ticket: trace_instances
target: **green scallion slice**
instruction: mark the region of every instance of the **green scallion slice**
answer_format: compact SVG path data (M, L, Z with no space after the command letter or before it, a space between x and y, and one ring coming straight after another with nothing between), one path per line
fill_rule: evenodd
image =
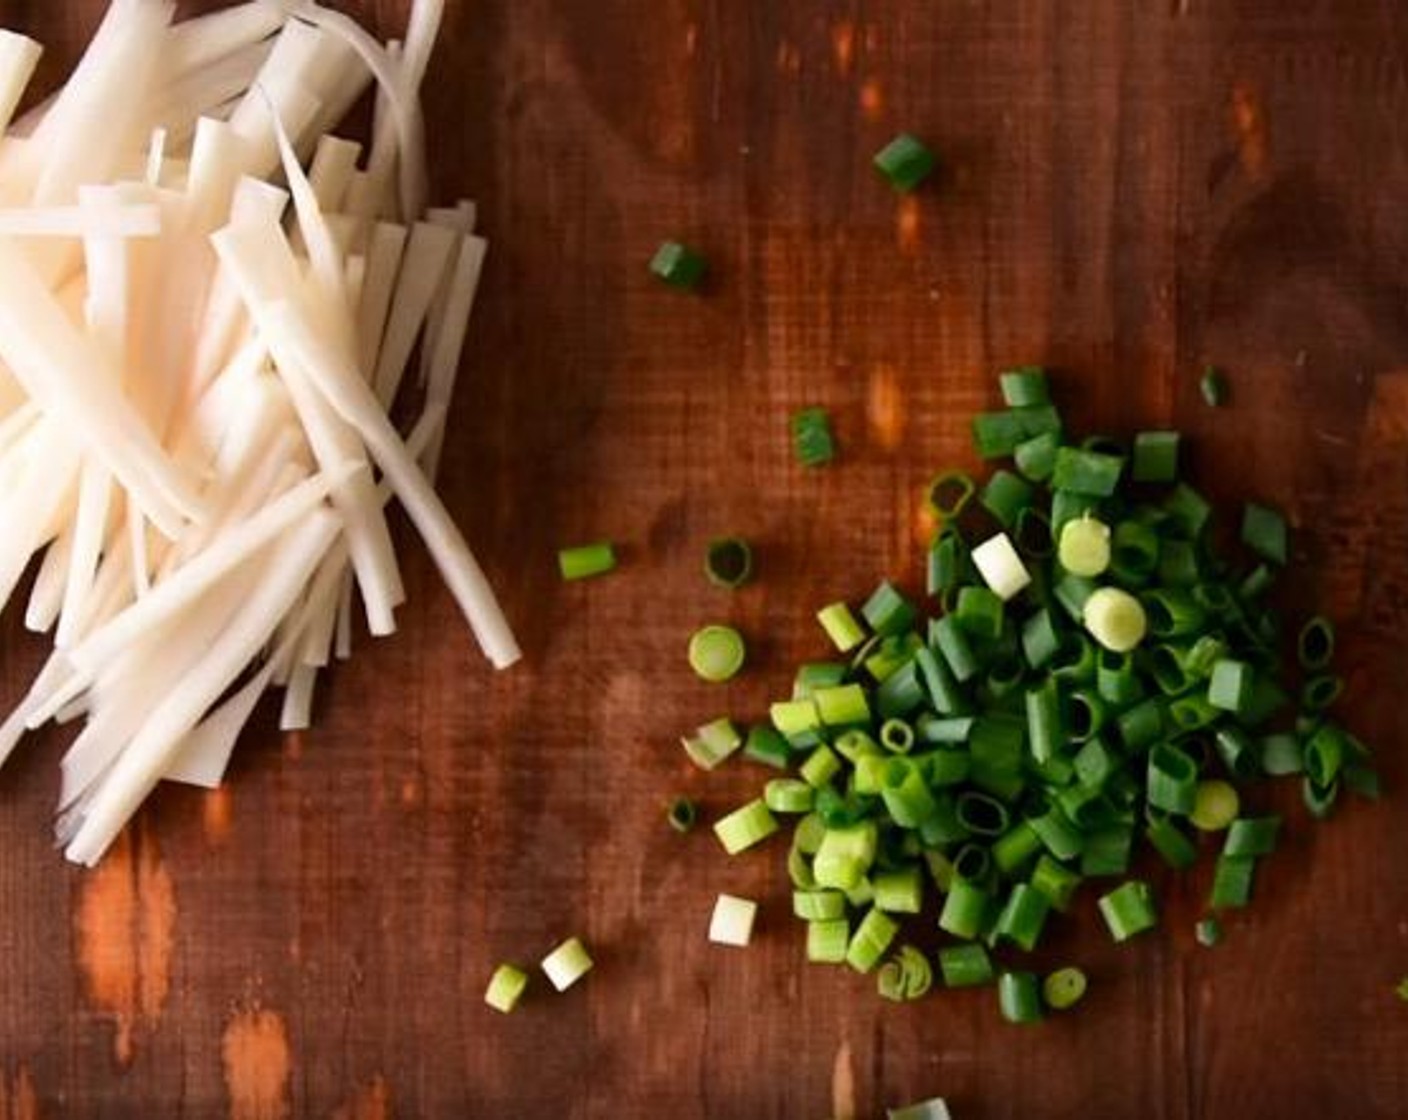
M906 193L912 191L932 173L936 165L936 157L920 140L908 133L900 133L874 155L873 162L875 167L886 180L898 191Z
M717 586L732 589L740 587L751 578L753 567L752 550L747 541L737 536L714 539L708 546L705 559L705 572L708 579Z
M690 666L701 679L713 683L725 682L735 676L742 667L746 656L746 648L741 634L732 627L714 624L702 628L691 637L688 650L688 659Z
M599 542L591 544L562 549L557 556L561 575L564 580L573 581L607 573L616 567L616 558L613 545L609 542Z
M492 1008L504 1014L511 1013L517 1005L528 984L528 974L516 965L505 963L498 966L492 976L484 997L486 1003Z
M1047 1006L1058 1011L1070 1009L1083 998L1087 990L1088 982L1086 975L1081 969L1074 967L1065 967L1047 975L1043 981L1042 988L1043 999Z

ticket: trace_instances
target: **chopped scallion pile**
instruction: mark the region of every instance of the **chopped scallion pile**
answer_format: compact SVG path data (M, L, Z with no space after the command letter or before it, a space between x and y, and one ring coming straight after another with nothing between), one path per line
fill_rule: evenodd
M1332 626L1318 617L1297 633L1300 681L1276 655L1283 626L1265 594L1289 556L1287 523L1267 506L1248 506L1242 536L1252 560L1219 556L1210 531L1213 508L1186 480L1178 432L1143 432L1129 446L1105 437L1070 443L1041 370L1021 368L1001 378L1006 409L977 417L973 436L983 458L1017 456L1018 473L1000 471L984 485L958 471L939 474L923 496L937 522L925 577L936 611L897 582L883 580L860 606L833 601L816 615L828 652L797 670L790 695L771 704L769 726L750 730L745 755L774 769L758 798L720 820L714 830L731 855L785 830L793 913L806 924L806 958L872 973L885 999L916 999L932 986L935 962L945 987L995 984L1002 1017L1023 1024L1075 1003L1085 991L1085 975L1073 967L1040 978L1020 964L1059 915L1098 914L1116 942L1156 928L1159 880L1129 879L1139 847L1147 843L1172 875L1200 860L1199 834L1224 833L1209 905L1216 912L1249 904L1257 863L1272 856L1282 821L1255 811L1265 779L1294 776L1312 816L1329 815L1344 789L1372 798L1378 789L1368 750L1327 712L1339 696ZM706 725L684 741L692 758L709 768L738 750L743 736L726 719ZM905 929L931 908L934 893L944 942L932 959L905 942ZM1197 927L1204 945L1218 935L1215 917Z

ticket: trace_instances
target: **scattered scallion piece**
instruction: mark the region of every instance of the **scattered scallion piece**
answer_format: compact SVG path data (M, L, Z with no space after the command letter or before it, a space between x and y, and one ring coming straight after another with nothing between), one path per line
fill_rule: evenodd
M1138 880L1131 880L1099 899L1099 908L1113 939L1118 943L1156 926L1157 918L1149 886Z
M705 559L705 572L709 580L718 586L730 589L740 587L749 580L752 574L753 560L751 547L746 540L736 537L714 539L708 546Z
M913 190L932 173L936 165L936 157L920 140L908 133L900 133L874 155L873 162L875 167L886 180L899 192L906 193Z
M1211 407L1220 407L1226 402L1228 390L1225 377L1221 370L1212 365L1206 365L1200 381L1200 392L1206 404Z
M688 659L690 666L701 679L713 683L729 681L742 667L747 652L741 633L729 626L714 624L701 628L690 639L688 650Z
M1221 942L1223 934L1221 923L1215 918L1209 917L1199 921L1195 929L1196 939L1201 946L1209 948L1214 947Z
M696 288L702 280L707 270L707 261L699 252L681 243L674 241L665 241L659 246L650 262L650 270L659 279L670 286L686 290Z
M1194 805L1189 818L1194 827L1203 832L1214 832L1226 829L1234 823L1240 807L1240 800L1236 790L1230 783L1220 780L1205 780L1197 784Z
M1114 587L1099 587L1084 602L1083 616L1086 629L1105 649L1118 653L1126 653L1137 647L1147 632L1147 616L1138 599L1124 590Z
M749 728L744 747L745 757L776 769L786 769L792 760L792 749L784 737L772 727L765 724L756 724Z
M667 812L667 820L672 828L681 833L687 833L693 829L697 821L697 807L694 801L680 796L671 803Z
M838 651L842 653L850 652L863 643L865 639L865 632L846 603L839 602L828 605L818 612L817 619Z
M1088 981L1085 973L1077 967L1065 967L1048 974L1044 979L1042 985L1042 996L1047 1006L1058 1011L1070 1009L1084 997L1088 986Z
M887 1120L953 1120L944 1099L938 1097L893 1109L887 1109Z
M1241 532L1242 541L1256 554L1269 561L1279 564L1285 564L1288 550L1286 522L1280 513L1268 507L1248 502L1244 508Z
M682 737L682 743L686 753L695 764L704 770L711 770L743 745L743 738L733 723L726 718L721 718L700 726L694 735Z
M931 511L942 521L952 521L962 513L976 492L976 487L971 477L964 471L947 471L933 478L927 489L927 504Z
M1031 583L1030 573L1021 560L1009 537L1000 532L974 549L971 555L973 562L989 588L1005 601L1011 599Z
M728 855L735 855L760 842L775 833L780 826L763 800L759 799L748 803L716 822L713 830Z
M899 923L879 909L871 908L864 916L851 938L846 955L846 962L858 972L868 973L877 965L899 931Z
M1111 555L1111 529L1106 525L1088 514L1066 522L1061 531L1058 549L1058 559L1062 568L1073 575L1085 577L1095 577L1103 574L1110 565Z
M562 943L541 961L541 967L554 987L559 992L565 991L574 984L593 967L593 962L581 941L573 936Z
M712 914L708 932L708 940L717 944L738 947L747 947L750 942L758 908L756 901L725 894L718 894Z
M799 464L805 467L818 467L835 459L836 446L829 415L825 409L817 407L800 409L791 416L791 430L794 455Z
M485 995L485 1002L492 1008L504 1014L511 1013L517 1005L528 983L528 974L515 965L506 963L498 966L492 976Z
M882 997L898 1002L917 1000L929 992L933 981L933 970L926 956L913 945L903 945L881 967L877 975L877 990Z
M807 925L806 951L808 960L815 963L841 963L845 961L850 940L850 929L848 921L844 918L839 919L810 921Z
M1297 650L1301 668L1309 672L1320 672L1327 668L1333 658L1335 647L1335 632L1332 624L1323 617L1316 616L1305 623L1298 636Z
M1218 857L1216 865L1210 903L1213 909L1237 908L1245 906L1249 903L1255 868L1255 858L1247 855L1230 855L1225 853Z
M1178 472L1178 454L1180 435L1175 431L1147 431L1136 434L1133 447L1131 475L1134 481L1148 483L1170 483L1176 480Z
M1395 992L1399 999L1408 1003L1408 976L1405 976L1396 987Z
M999 1006L1003 1019L1014 1024L1026 1024L1039 1022L1043 1017L1040 986L1035 974L1028 972L1004 972L999 976L998 983Z
M574 581L610 572L617 565L613 545L608 542L598 542L591 544L562 549L558 555L559 566L562 578L567 581Z

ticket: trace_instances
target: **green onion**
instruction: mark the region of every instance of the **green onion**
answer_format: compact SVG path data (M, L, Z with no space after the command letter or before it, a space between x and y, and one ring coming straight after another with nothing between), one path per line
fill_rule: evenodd
M1303 800L1312 816L1318 819L1325 819L1330 815L1338 798L1340 783L1338 779L1323 787L1308 777L1304 781L1302 787Z
M771 836L778 828L777 821L761 798L748 803L714 823L714 832L727 854L735 855Z
M776 702L770 706L770 718L775 729L791 741L805 738L807 734L817 731L821 726L820 716L815 701L810 698L797 700Z
M557 991L562 993L574 984L592 968L593 963L584 946L578 938L572 937L563 942L541 961L541 967Z
M699 727L693 736L685 736L681 740L687 755L700 769L711 770L743 746L743 738L732 722L726 718L720 718Z
M1229 827L1237 817L1240 805L1239 797L1235 788L1227 782L1218 779L1198 782L1193 809L1189 815L1191 823L1200 831L1209 832L1220 831Z
M1210 917L1199 921L1196 926L1195 935L1199 944L1208 948L1214 947L1221 941L1223 933L1221 923L1215 918Z
M1319 712L1333 705L1343 691L1344 683L1341 678L1326 673L1309 679L1304 686L1301 697L1301 708L1309 712Z
M963 540L955 529L949 528L939 534L929 551L926 575L926 590L929 595L941 595L957 589L962 583L971 577L972 569L971 557Z
M1325 723L1313 734L1305 745L1305 771L1312 782L1321 787L1329 786L1338 776L1344 763L1346 752L1345 736L1335 724Z
M818 886L852 891L865 876L876 856L878 841L877 827L873 821L864 821L847 827L827 828L822 837L813 862L813 872Z
M1101 498L1113 496L1125 464L1122 457L1099 452L1063 447L1057 453L1051 481L1055 489Z
M747 947L750 942L758 908L756 901L720 893L716 899L708 932L708 940L713 943L736 947Z
M609 541L596 543L563 549L558 552L558 559L561 575L564 580L574 581L606 573L614 569L617 564L613 546Z
M812 407L799 410L792 415L790 422L794 456L799 464L809 468L821 466L833 460L836 452L835 440L831 428L829 415L824 408Z
M710 625L702 628L691 637L688 650L689 665L701 679L713 683L719 683L731 679L742 667L745 657L745 646L742 636L736 629L722 625Z
M1096 680L1098 695L1109 704L1119 708L1125 708L1139 700L1143 694L1143 688L1136 671L1133 657L1130 652L1119 653L1102 649L1098 655Z
M1102 522L1087 514L1066 522L1060 532L1057 558L1062 568L1073 575L1085 577L1099 576L1109 567L1111 559L1111 529Z
M850 928L846 919L841 919L812 921L807 924L807 935L806 950L808 961L816 963L840 963L845 961L850 940Z
M960 471L947 471L935 477L929 484L927 492L927 503L930 509L940 521L952 521L960 515L976 492L975 483L967 473Z
M994 972L988 952L982 944L974 943L945 947L938 952L938 963L946 986L952 988L980 986L991 982Z
M492 976L484 997L487 1004L494 1009L505 1014L511 1013L518 1003L528 983L528 974L515 965L505 963L498 966Z
M717 586L733 589L745 584L752 575L752 549L746 541L739 537L718 538L710 542L706 553L705 570L707 578Z
M986 587L963 587L959 593L955 617L959 625L971 636L979 639L996 640L1002 633L1004 621L1004 603L996 594Z
M985 927L992 903L991 898L987 892L962 878L953 880L938 921L939 928L958 937L969 939L977 937Z
M1023 1024L1038 1022L1043 1018L1039 983L1035 975L1029 972L1004 972L999 976L998 983L999 1006L1003 1018L1010 1023Z
M776 779L767 783L764 790L764 802L767 808L774 813L797 814L810 812L814 806L815 789L805 781L794 779Z
M1027 952L1034 949L1044 927L1051 906L1045 895L1026 884L1018 883L1012 890L996 921L995 932L999 938L1011 941Z
M1005 534L999 533L974 549L971 555L972 561L989 588L1005 601L1012 598L1031 583L1031 575L1019 557L1009 537Z
M1157 921L1150 888L1143 881L1131 880L1099 899L1099 908L1113 939L1118 943L1154 927Z
M887 763L881 775L881 795L892 820L902 828L918 828L937 812L937 805L921 770L906 759L896 758Z
M667 819L671 827L680 833L687 833L693 829L697 821L697 807L694 801L687 798L681 797L676 799L670 804L667 814Z
M1253 677L1252 668L1244 662L1232 659L1221 659L1214 665L1207 693L1208 702L1215 707L1225 711L1238 712L1244 709L1251 696Z
M1165 499L1164 508L1188 538L1195 539L1200 536L1211 516L1211 506L1204 497L1186 483L1178 483Z
M880 731L880 740L883 747L891 752L902 754L911 750L914 744L914 729L902 719L890 718L882 725Z
M1214 739L1215 748L1225 767L1234 778L1245 778L1257 774L1261 767L1259 750L1244 730L1233 726L1223 726L1216 731Z
M1105 649L1120 653L1128 652L1138 646L1145 636L1147 624L1145 611L1140 602L1127 592L1115 587L1101 587L1092 593L1084 604L1084 623L1087 630Z
M1226 380L1223 374L1216 366L1210 365L1205 367L1200 382L1200 392L1206 404L1211 407L1220 407L1225 403L1227 396L1227 387Z
M1011 529L1016 523L1020 514L1031 507L1036 495L1034 486L1014 473L999 469L992 476L980 495L980 502L1004 528Z
M1224 854L1217 859L1210 903L1214 909L1221 909L1243 907L1249 903L1255 868L1255 859L1251 856Z
M1264 737L1259 744L1260 754L1260 767L1270 776L1283 776L1302 773L1304 769L1304 755L1301 743L1294 735L1279 733Z
M1024 657L1030 669L1037 670L1048 664L1060 649L1060 637L1057 633L1050 610L1042 609L1031 616L1023 626L1021 642Z
M668 285L682 289L692 289L697 287L707 271L707 261L700 253L678 242L665 240L659 247L650 261L650 271Z
M1128 585L1142 586L1147 583L1157 570L1161 545L1157 533L1147 525L1138 521L1122 521L1115 527L1112 543L1113 548L1111 571L1114 578Z
M1045 896L1053 908L1062 912L1068 910L1082 877L1056 861L1046 854L1039 857L1029 880L1032 888Z
M1087 834L1081 856L1081 874L1086 877L1118 876L1126 873L1130 863L1133 835L1133 828L1127 825L1118 824L1104 827Z
M1149 805L1167 812L1185 815L1192 812L1196 804L1197 784L1197 767L1193 760L1179 748L1169 743L1156 745L1149 755L1146 792Z
M862 607L862 615L875 633L883 636L903 634L911 628L916 615L915 609L903 595L888 582L884 580Z
M936 646L954 677L960 684L971 679L978 673L979 663L965 633L955 617L947 615L933 622L931 645Z
M1223 853L1230 856L1263 856L1271 854L1276 846L1281 820L1278 815L1260 818L1241 818L1231 823L1224 845Z
M920 868L915 865L909 867L878 873L873 879L875 898L874 904L877 909L890 913L917 914L922 907L923 885Z
M847 963L857 972L868 973L873 969L887 950L898 932L899 924L879 909L872 908L866 913L851 938L845 957Z
M1042 847L1041 838L1027 822L1019 822L995 840L991 848L992 861L1002 877L1011 878L1031 859L1039 853Z
M1287 529L1285 521L1280 513L1270 508L1253 503L1247 503L1244 509L1241 531L1241 540L1256 554L1269 561L1283 565L1287 558Z
M1335 633L1332 624L1323 617L1316 616L1308 621L1302 628L1298 636L1297 648L1299 663L1304 670L1311 672L1323 671L1332 661L1335 649Z
M843 893L835 890L798 890L793 892L793 911L795 916L806 921L828 921L845 917L846 901Z
M1004 402L1010 408L1046 405L1051 402L1047 374L1044 367L1033 365L1017 367L1000 372L999 383Z
M838 602L829 605L818 612L816 617L839 652L846 653L861 645L865 638L864 631L846 603Z
M929 991L932 985L932 969L926 957L915 947L907 945L900 947L896 954L882 965L877 973L877 991L881 997L898 1002L910 1001L921 998Z
M786 769L790 764L792 756L791 748L786 739L770 726L758 724L749 729L744 748L744 755L752 760L777 769Z
M1172 482L1177 478L1178 466L1179 433L1175 431L1146 431L1137 434L1134 441L1132 459L1132 479L1137 482L1159 483Z
M951 1120L951 1115L944 1099L935 1097L894 1109L887 1109L887 1120Z
M1028 730L1028 740L1032 756L1038 764L1051 759L1064 741L1065 735L1061 719L1061 697L1057 680L1049 677L1041 686L1026 692L1025 704Z
M1057 1011L1070 1009L1083 998L1087 990L1088 982L1085 973L1077 967L1066 967L1046 975L1042 985L1042 996L1047 1006Z
M1054 432L1046 432L1024 440L1015 447L1012 453L1015 464L1021 474L1033 482L1043 482L1049 479L1054 471L1055 459L1060 447L1060 436Z
M1196 862L1197 850L1193 843L1172 821L1165 817L1160 817L1149 824L1145 834L1150 843L1171 867L1180 870L1188 869Z
M936 165L936 156L919 140L909 133L900 133L873 156L874 166L898 192L910 192L932 173Z

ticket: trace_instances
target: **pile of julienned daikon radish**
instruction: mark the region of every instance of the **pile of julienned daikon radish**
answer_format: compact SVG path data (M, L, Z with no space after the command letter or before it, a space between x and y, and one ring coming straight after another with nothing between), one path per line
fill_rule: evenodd
M393 496L403 504L492 664L504 668L520 654L481 570L433 488L447 413L484 254L472 203L425 210L424 128L417 95L441 19L442 0L413 2L404 41L383 44L342 13L297 0L261 0L178 23L167 0L114 0L81 62L60 92L11 123L41 50L22 35L0 32L0 528L0 604L11 598L32 558L41 556L24 618L34 632L53 632L54 652L0 731L0 761L28 729L83 717L87 721L63 759L57 834L70 860L93 865L161 779L217 786L239 733L265 690L283 688L282 727L305 728L318 670L351 652L355 593L373 636L391 633L404 592L384 510ZM374 82L375 102L369 149L329 133ZM420 415L405 435L387 417L404 381L416 380Z

